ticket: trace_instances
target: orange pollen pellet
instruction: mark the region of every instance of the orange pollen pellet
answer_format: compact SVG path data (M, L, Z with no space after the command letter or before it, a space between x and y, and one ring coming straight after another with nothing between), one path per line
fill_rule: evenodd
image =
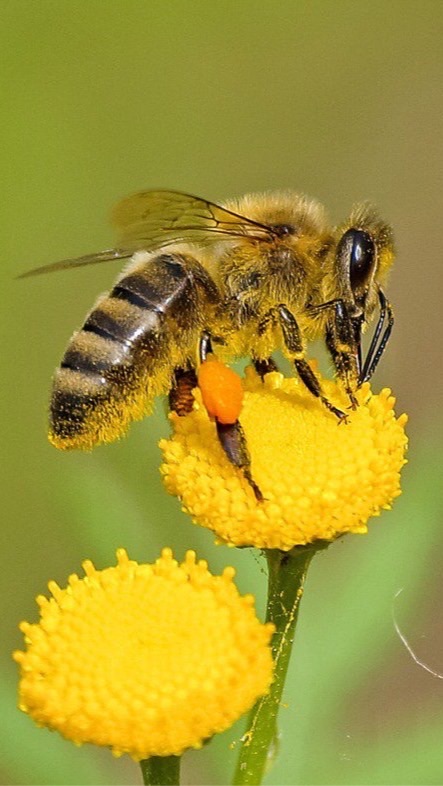
M216 417L221 424L234 424L238 418L241 410L243 398L243 390L240 377L232 370L214 357L210 357L201 364L198 371L198 382L204 405L211 416Z

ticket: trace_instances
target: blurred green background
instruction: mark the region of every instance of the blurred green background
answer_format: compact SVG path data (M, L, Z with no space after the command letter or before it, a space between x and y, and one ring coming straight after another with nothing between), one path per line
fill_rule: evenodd
M79 326L98 293L110 287L119 263L22 281L13 279L21 271L55 260L107 247L114 241L106 218L110 207L121 197L136 190L159 187L181 189L217 200L255 190L294 188L323 200L337 222L347 215L353 201L370 199L395 227L398 257L388 291L398 318L392 340L374 381L375 390L389 384L398 396L397 410L410 413L410 454L403 478L404 496L362 537L350 536L316 558L309 577L281 720L280 755L266 778L269 784L443 784L443 682L417 666L395 632L392 616L395 592L404 587L394 606L398 622L418 656L437 671L443 672L441 478L441 297L443 278L443 3L429 1L221 0L217 2L141 0L0 0L1 81L3 297L1 310L3 350L2 396L3 544L0 698L2 725L0 777L4 784L119 784L140 782L138 769L129 759L113 760L109 753L88 746L79 749L33 724L16 710L16 671L9 652L22 643L17 621L37 618L34 598L52 577L62 584L87 556L102 567L113 562L116 546L124 545L137 560L154 560L163 544L172 546L180 558L189 546L208 559L214 571L235 563L241 590L257 592L262 612L265 575L259 553L215 547L210 533L191 525L160 485L158 439L168 431L161 403L155 416L133 427L125 441L84 455L57 453L46 441L46 410L50 377L74 328ZM201 751L184 756L184 782L221 784L229 781L241 724Z

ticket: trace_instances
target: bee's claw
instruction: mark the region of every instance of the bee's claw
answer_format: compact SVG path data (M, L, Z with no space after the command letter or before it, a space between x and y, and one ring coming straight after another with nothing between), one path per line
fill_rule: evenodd
M262 493L258 486L255 482L248 468L243 467L243 473L245 477L252 489L256 498L257 502L263 502L264 498Z
M347 422L348 416L344 411L337 408L329 402L326 398L321 398L323 403L338 419L340 424L342 421Z
M354 411L358 409L359 404L357 399L356 398L353 393L348 391L348 395L350 400L350 407L347 408L350 409Z
M251 487L258 502L264 501L263 494L253 479L250 466L250 457L245 436L240 422L237 419L234 423L228 424L221 423L215 418L218 437L221 445L232 465L241 470L245 478Z

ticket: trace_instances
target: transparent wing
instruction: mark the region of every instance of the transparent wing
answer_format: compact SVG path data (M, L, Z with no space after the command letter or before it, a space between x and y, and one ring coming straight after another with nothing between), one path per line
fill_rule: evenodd
M141 192L122 200L113 211L112 220L119 233L119 246L151 249L171 243L183 241L202 243L210 243L224 238L249 237L255 239L270 239L275 233L271 227L255 222L208 201L188 194L174 191L161 190Z
M79 267L117 259L122 259L130 257L133 251L121 249L111 249L86 255L76 258L71 258L62 260L29 270L16 277L20 279L55 271Z
M112 220L119 234L119 242L116 248L98 252L75 258L63 260L36 268L21 274L18 278L24 278L49 272L73 268L130 257L135 251L144 249L151 250L181 241L208 244L224 239L243 237L260 240L270 239L276 234L272 227L253 221L208 201L185 193L164 190L141 192L123 199L113 210Z

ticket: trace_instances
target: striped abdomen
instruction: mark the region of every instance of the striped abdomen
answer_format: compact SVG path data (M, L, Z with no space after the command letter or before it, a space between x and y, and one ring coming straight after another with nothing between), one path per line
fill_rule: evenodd
M58 448L91 448L98 443L113 441L124 433L132 420L141 418L148 412L154 396L169 391L174 366L184 365L189 357L193 357L198 339L211 307L218 299L216 287L203 267L193 259L179 254L161 254L156 256L140 251L109 294L101 298L88 316L82 328L73 335L54 378L50 412L50 441Z

